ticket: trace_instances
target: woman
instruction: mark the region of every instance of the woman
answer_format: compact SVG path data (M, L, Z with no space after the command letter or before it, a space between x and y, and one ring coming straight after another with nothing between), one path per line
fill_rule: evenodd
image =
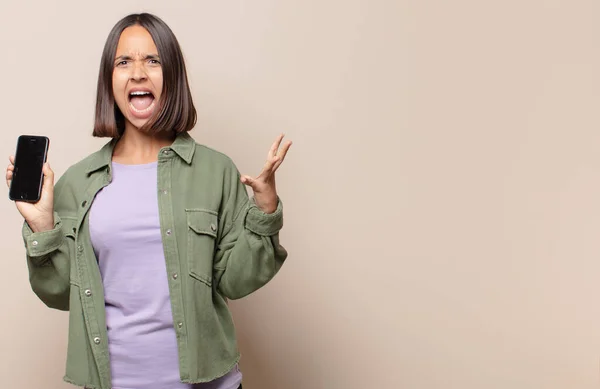
M150 14L133 14L119 21L109 34L102 56L98 85L94 136L112 138L102 149L69 168L53 187L54 175L48 164L44 165L44 181L41 200L35 204L15 202L24 219L23 233L32 288L42 301L51 308L70 311L68 348L65 380L78 386L100 389L186 389L195 388L228 389L241 388L241 373L237 366L239 360L234 325L226 300L241 298L264 286L279 270L287 256L277 236L283 224L281 203L277 195L274 174L284 158L292 142L281 145L282 135L271 146L266 164L258 177L241 176L234 164L227 156L196 143L187 133L195 126L196 114L189 88L183 56L175 36L162 20ZM12 156L5 176L10 186L14 160ZM246 185L253 189L253 199L248 198Z

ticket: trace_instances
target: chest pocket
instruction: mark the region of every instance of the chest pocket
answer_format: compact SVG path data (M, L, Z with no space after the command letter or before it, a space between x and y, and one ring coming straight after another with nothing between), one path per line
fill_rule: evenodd
M209 210L186 210L188 228L187 253L188 266L190 271L190 275L197 280L202 282L208 286L212 286L213 260L216 248L216 243L218 235L218 218L217 213Z

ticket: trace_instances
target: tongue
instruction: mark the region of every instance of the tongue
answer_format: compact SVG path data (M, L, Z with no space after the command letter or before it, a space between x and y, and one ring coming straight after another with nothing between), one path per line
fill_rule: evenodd
M131 102L134 107L138 110L143 110L149 107L153 101L154 100L153 96L149 95L144 95L146 96L135 96L131 97Z

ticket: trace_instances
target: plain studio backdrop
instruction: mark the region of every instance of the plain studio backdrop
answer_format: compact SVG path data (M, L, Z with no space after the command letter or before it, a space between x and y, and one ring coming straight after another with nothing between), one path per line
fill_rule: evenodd
M590 0L550 1L333 0L283 1L9 1L0 2L1 156L12 154L19 134L44 134L51 138L49 159L57 175L107 141L91 138L98 67L104 41L114 23L128 12L154 12L171 26L184 49L199 119L192 135L200 142L229 154L243 173L258 174L275 135L282 131L295 142L276 178L286 211L282 240L291 255L274 281L251 296L231 304L239 333L245 389L346 389L379 388L426 389L573 389L598 388L600 384L600 88L600 2ZM72 387L62 382L66 349L67 313L47 309L30 291L17 211L4 191L0 202L2 266L0 285L0 388L61 389Z

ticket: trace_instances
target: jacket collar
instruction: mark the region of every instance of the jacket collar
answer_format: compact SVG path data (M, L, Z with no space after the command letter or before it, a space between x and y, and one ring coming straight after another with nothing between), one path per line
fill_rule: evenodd
M195 149L195 140L186 132L177 135L173 143L169 146L162 148L160 152L167 150L172 150L189 165L192 161ZM113 150L118 140L113 139L107 143L98 151L92 156L90 163L86 171L89 174L111 165Z

